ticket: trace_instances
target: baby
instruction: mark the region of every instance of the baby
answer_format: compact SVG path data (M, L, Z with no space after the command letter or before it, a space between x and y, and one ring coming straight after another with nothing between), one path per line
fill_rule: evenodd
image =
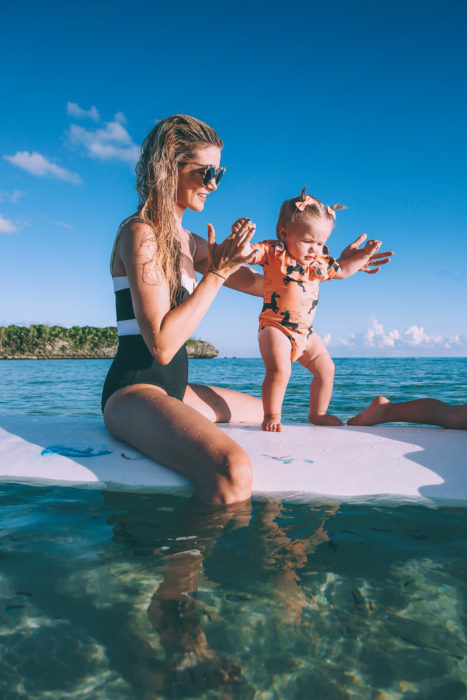
M304 187L301 195L285 201L281 207L276 229L278 239L252 244L248 263L264 266L264 303L259 319L259 346L266 370L262 393L264 416L261 428L266 431L281 431L281 408L291 371L291 363L297 360L314 375L310 391L309 422L319 425L343 425L338 418L327 413L333 387L334 364L321 338L314 332L312 324L318 302L320 283L331 278L344 279L361 269L379 249L381 241L369 240L364 247L350 258L338 261L329 256L326 243L332 231L336 217L335 210L346 208L337 204L330 207L306 193ZM231 228L235 233L245 219L239 219Z

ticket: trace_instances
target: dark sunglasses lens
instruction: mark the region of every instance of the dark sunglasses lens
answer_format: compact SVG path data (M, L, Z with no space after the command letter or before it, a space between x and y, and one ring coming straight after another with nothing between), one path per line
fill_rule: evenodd
M223 168L219 168L215 180L217 185L220 183L223 177L225 172L225 168L221 167Z
M210 181L214 178L216 174L216 170L214 166L211 166L206 169L203 180L203 184L206 186L208 185Z

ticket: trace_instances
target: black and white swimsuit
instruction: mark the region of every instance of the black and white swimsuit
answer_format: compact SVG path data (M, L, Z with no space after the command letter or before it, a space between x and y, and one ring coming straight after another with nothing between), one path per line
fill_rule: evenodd
M156 360L150 352L142 336L134 311L128 276L112 277L115 291L117 324L119 343L117 353L108 371L103 387L101 407L103 411L109 396L119 389L127 386L142 383L155 385L164 389L168 395L183 400L188 380L188 362L185 344L180 348L168 364L163 365ZM175 308L185 300L194 289L196 281L182 271L180 288L175 302L171 308ZM122 223L128 223L129 219Z

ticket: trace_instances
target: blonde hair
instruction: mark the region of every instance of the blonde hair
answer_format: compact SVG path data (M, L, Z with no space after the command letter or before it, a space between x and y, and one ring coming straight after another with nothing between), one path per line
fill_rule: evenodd
M324 216L335 221L335 210L347 208L344 205L336 204L329 206L323 203L315 197L306 194L306 185L302 190L300 195L284 201L281 206L276 227L276 236L280 240L279 230L288 223L300 222L310 218L320 218Z
M215 146L221 149L223 145L222 141L211 127L196 118L187 115L177 114L159 121L142 143L140 158L136 166L136 188L139 200L139 216L152 227L154 234L154 245L157 264L169 286L171 300L174 301L180 286L180 243L175 217L175 210L178 182L178 169L193 158L193 154L197 149Z

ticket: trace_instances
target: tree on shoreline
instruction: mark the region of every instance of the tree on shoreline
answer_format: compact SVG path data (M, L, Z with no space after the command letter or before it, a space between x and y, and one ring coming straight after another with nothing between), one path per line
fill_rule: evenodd
M15 325L0 326L0 359L32 359L93 358L97 359L112 358L116 354L118 343L117 327L110 327L74 326L70 328L40 324L34 324L28 327ZM201 340L189 339L186 344L189 356L196 357L214 357L219 353L211 344Z
M0 327L0 357L30 356L35 357L96 355L105 357L114 355L118 342L117 331L115 327L106 327L102 328L86 326L82 327L76 326L68 328L39 324L28 326L11 325L7 327Z

